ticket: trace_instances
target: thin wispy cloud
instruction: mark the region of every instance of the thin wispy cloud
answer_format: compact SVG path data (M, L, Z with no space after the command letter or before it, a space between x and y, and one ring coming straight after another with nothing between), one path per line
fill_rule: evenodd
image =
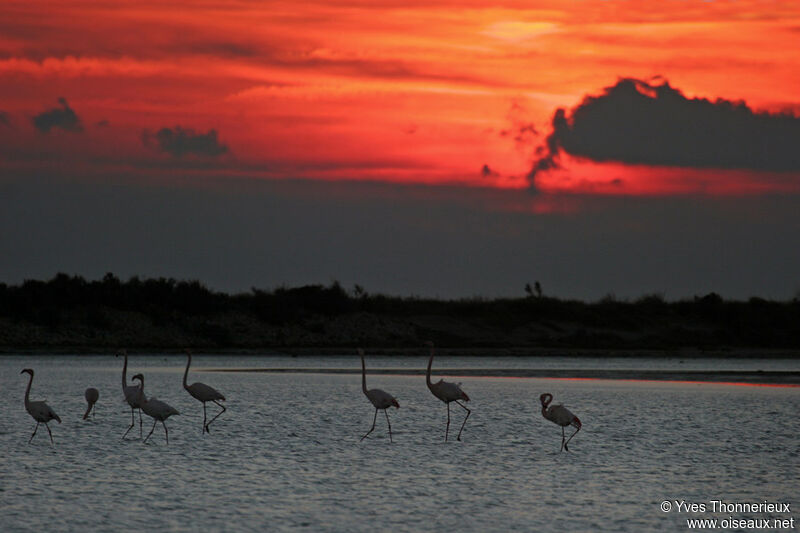
M205 133L196 133L193 129L177 126L173 128L163 128L154 133L145 130L141 137L145 146L151 147L175 157L180 157L191 155L209 157L217 157L229 151L228 146L220 142L216 130L212 129Z

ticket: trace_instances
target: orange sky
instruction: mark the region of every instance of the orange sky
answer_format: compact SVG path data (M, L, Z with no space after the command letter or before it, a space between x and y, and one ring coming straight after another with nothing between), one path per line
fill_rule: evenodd
M667 0L660 1L480 2L476 1L146 2L68 1L38 2L6 0L0 5L0 119L0 138L7 146L0 154L0 168L71 168L87 174L123 169L159 176L180 169L261 178L351 179L525 189L536 147L544 144L556 108L572 108L625 76L646 80L660 75L688 97L742 100L756 110L800 112L800 9L795 2ZM659 168L564 159L563 169L549 173L536 183L542 191L608 194L740 194L798 190L797 180L780 173ZM213 158L170 156L141 141L161 128L178 126L203 134L214 128L229 152ZM32 127L30 118L56 106L62 96L82 121L83 131L41 133Z

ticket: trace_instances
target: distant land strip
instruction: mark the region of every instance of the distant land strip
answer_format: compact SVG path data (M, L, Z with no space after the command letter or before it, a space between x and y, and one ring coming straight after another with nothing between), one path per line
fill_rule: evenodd
M775 385L800 387L800 371L775 371L731 370L718 371L700 370L636 370L614 369L496 369L466 368L464 369L437 369L437 375L455 377L522 378L583 379L682 382L705 382L722 384ZM360 369L330 368L304 368L275 367L271 368L208 368L197 371L214 372L240 372L324 374L361 374ZM422 376L426 370L415 369L385 368L387 369L372 369L369 375L393 375Z
M727 301L715 292L680 301L668 301L660 294L647 295L633 301L619 301L610 296L594 303L556 298L526 286L526 295L515 298L445 300L368 294L359 285L348 291L338 283L266 290L254 288L248 293L228 294L212 291L198 281L179 281L170 278L121 280L111 273L94 282L62 273L47 281L28 280L17 286L0 282L0 353L74 352L163 351L181 352L188 347L199 353L272 352L323 355L335 352L354 353L357 345L372 353L424 353L427 340L441 349L481 355L492 353L531 355L603 352L615 355L648 353L682 357L694 354L724 357L745 356L745 352L763 351L779 357L800 358L800 297L784 302L753 297L745 301Z

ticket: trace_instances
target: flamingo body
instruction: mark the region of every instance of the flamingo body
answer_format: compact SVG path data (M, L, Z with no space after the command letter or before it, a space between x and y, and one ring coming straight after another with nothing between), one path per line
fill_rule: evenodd
M458 400L469 401L469 397L467 395L461 388L459 384L444 381L440 379L438 382L429 384L428 386L430 391L440 400L447 403Z
M395 398L390 394L380 389L368 389L365 394L376 409L386 409L390 407L400 408L399 404Z
M218 391L212 387L203 383L197 382L185 387L188 392L196 399L203 402L218 400L225 401L225 397Z
M155 397L151 397L145 401L142 407L144 413L158 421L164 422L168 418L173 415L178 415L180 414L176 409L162 401L159 400Z
M551 393L545 393L540 396L540 400L542 404L542 413L543 417L562 427L562 450L568 450L568 443L582 427L582 424L578 417L574 415L571 411L561 404L551 404L553 397ZM576 431L565 441L564 428L570 426L575 427Z
M35 435L40 423L44 423L50 436L51 444L54 444L52 434L49 428L48 422L55 419L60 425L61 419L49 405L43 401L30 401L29 395L34 375L33 369L24 369L20 373L28 373L30 377L26 391L24 401L25 408L29 415L36 420L37 424L29 440L29 444Z
M84 420L86 420L93 409L95 404L99 398L99 391L95 388L89 387L91 388L87 388L84 395L87 402L87 409L83 417Z

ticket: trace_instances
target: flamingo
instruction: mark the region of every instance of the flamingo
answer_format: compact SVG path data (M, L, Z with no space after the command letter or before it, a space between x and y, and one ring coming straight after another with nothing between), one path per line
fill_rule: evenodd
M210 432L209 426L217 418L226 411L225 405L220 404L218 400L225 401L225 397L214 388L203 383L197 382L187 386L188 373L191 363L192 355L190 351L186 350L187 358L187 364L183 378L183 386L190 394L194 398L202 402L204 411L203 432ZM210 422L206 423L206 403L212 401L222 409Z
M361 441L369 435L374 430L378 411L380 409L384 410L389 431L390 441L392 443L392 438L391 425L389 421L387 409L392 406L399 408L399 404L395 398L390 394L380 389L367 389L366 382L366 375L364 355L364 351L359 348L358 351L361 357L362 369L362 389L365 395L375 407L375 413L372 426L370 430L365 435L361 437Z
M128 358L126 350L123 350L115 356L124 355L124 363L122 373L122 387L124 398L131 408L131 424L122 437L124 439L128 433L135 425L134 411L138 409L139 411L140 433L140 439L142 436L142 425L141 404L143 399L140 395L140 389L135 385L127 385L126 380L126 374Z
M47 423L51 420L55 420L60 424L61 420L51 407L47 405L45 401L30 401L29 395L34 375L34 370L28 368L21 370L21 373L29 373L30 379L25 394L24 403L26 411L38 422L29 440L28 444L30 444L38 429L40 423L44 423L50 436L51 445L54 445L52 434Z
M454 402L465 410L467 414L463 422L457 438L460 442L460 437L467 420L472 411L462 404L460 400L466 401L470 400L466 393L463 392L459 384L452 383L441 380L433 384L431 380L431 369L434 356L434 347L433 343L428 343L430 350L430 356L427 368L426 383L432 394L447 404L447 424L446 428L445 441L447 441L450 422L450 412L449 403Z
M141 401L141 408L146 414L154 419L154 423L150 432L144 440L145 444L152 434L158 421L161 421L165 431L166 442L168 445L168 431L164 421L170 416L180 414L176 409L154 397L147 399L144 393L144 379L142 374L136 374L131 380L139 380L140 384L138 388Z
M85 390L85 398L88 404L87 409L83 417L85 421L88 417L99 397L99 391L95 388L90 387Z
M561 404L550 405L554 396L549 393L540 394L540 399L542 406L542 413L543 417L557 424L562 427L562 450L568 450L568 443L580 430L582 426L581 422L574 414ZM564 428L571 425L577 429L565 442L565 435Z

